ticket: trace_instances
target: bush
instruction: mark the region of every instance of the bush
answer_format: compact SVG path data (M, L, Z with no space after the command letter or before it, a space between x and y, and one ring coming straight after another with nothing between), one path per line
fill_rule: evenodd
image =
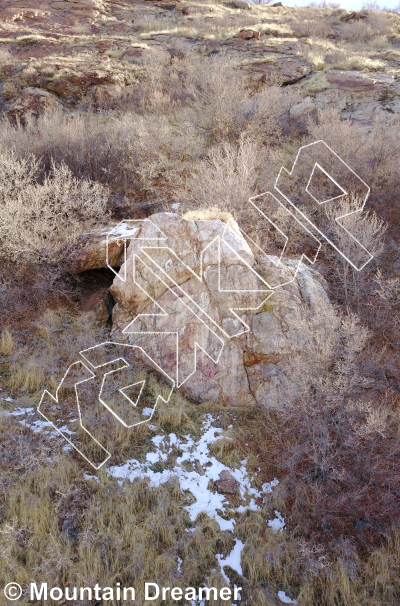
M250 440L252 453L261 469L262 477L279 477L280 483L271 496L271 507L278 508L284 515L287 526L300 541L314 541L318 545L328 545L330 554L349 540L353 544L353 557L364 556L383 544L387 535L399 526L396 496L399 486L399 463L400 449L398 441L400 401L398 394L369 375L370 366L377 368L371 361L371 333L363 327L355 316L340 316L321 302L320 313L316 317L305 311L297 314L296 321L302 329L303 339L281 352L281 362L293 382L282 401L283 411L258 411L247 424L246 442Z
M380 36L387 36L391 35L393 28L392 21L388 15L376 10L368 11L367 18L366 18L344 24L341 33L344 39L351 42L368 41Z
M7 259L29 265L42 264L56 266L62 263L65 255L73 246L79 234L84 230L89 230L104 219L107 197L104 188L87 180L75 178L65 164L58 165L52 164L50 174L44 177L43 182L38 182L39 164L33 157L19 160L14 152L2 152L0 156L0 237L2 241L2 255Z
M243 207L247 205L249 197L254 195L257 176L258 158L258 148L256 144L250 141L242 140L238 146L225 142L211 149L205 160L199 163L196 171L187 181L186 186L193 203L203 209L216 206L223 211L230 212L237 218Z

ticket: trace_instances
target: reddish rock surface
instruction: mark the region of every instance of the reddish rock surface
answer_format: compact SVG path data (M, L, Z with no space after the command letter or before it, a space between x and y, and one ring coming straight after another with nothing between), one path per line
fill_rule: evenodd
M215 482L216 486L218 492L224 494L236 494L239 488L239 484L230 472L226 470L222 470L219 475L219 479Z
M103 290L93 293L89 296L85 297L82 301L82 307L83 311L89 312L93 313L97 322L107 322L111 315L112 311L113 303L112 298L108 290Z
M103 0L0 0L0 36L3 40L0 67L2 87L0 91L0 110L14 120L24 120L27 114L39 115L49 108L60 107L69 112L79 104L96 109L114 108L131 94L131 86L140 85L141 67L154 48L165 50L173 57L189 50L201 57L211 53L216 55L220 53L237 63L239 73L258 88L266 85L305 85L304 97L311 98L310 104L317 108L333 103L332 91L339 93L342 116L368 123L377 117L388 121L400 114L399 93L393 81L397 81L397 67L400 63L395 46L389 53L374 51L373 61L358 70L331 68L328 60L320 77L310 55L311 47L304 35L296 26L295 8L289 15L285 6L278 9L237 0L214 6L176 1L122 0L118 2ZM369 11L351 11L339 15L340 25L331 26L325 19L324 38L340 38L343 29L358 24L367 26ZM389 68L378 74L374 66L379 55ZM314 76L322 79L315 92L306 86ZM301 103L292 115L304 113ZM225 37L224 26L229 25L229 35ZM162 22L166 29L157 27ZM319 52L317 46L311 55ZM186 27L187 33L180 31Z

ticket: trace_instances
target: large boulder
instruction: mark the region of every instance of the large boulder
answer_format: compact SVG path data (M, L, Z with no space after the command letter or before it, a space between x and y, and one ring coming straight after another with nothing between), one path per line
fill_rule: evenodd
M112 340L141 347L177 383L184 394L194 400L237 406L259 405L278 408L282 405L283 389L290 381L283 368L281 353L291 341L301 346L303 336L298 324L298 312L304 305L317 315L323 306L330 305L320 275L314 270L301 264L296 276L297 261L291 261L276 267L273 261L254 254L234 220L187 220L173 213L159 213L144 221L136 223L127 250L127 256L110 290L114 298ZM273 282L283 284L272 292L267 285ZM196 343L206 351L208 356L196 347Z

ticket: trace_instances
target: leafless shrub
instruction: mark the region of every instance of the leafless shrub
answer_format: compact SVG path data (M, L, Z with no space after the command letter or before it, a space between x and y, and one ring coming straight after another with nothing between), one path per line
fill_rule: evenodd
M293 381L293 386L288 389L283 412L278 422L281 442L284 446L286 475L280 490L292 503L290 516L293 524L308 528L310 532L326 533L325 537L352 536L365 545L368 541L363 533L358 533L354 530L362 526L362 520L369 520L370 540L379 540L380 529L391 528L396 507L391 488L399 482L399 466L392 466L393 457L398 457L399 448L397 438L399 397L388 389L379 395L367 391L372 382L364 373L363 360L371 333L362 326L356 317L349 316L341 318L322 302L318 316L302 312L298 314L296 320L301 328L302 342L290 344L288 350L283 352L283 363ZM375 488L378 484L382 488L378 497Z
M353 241L345 229L375 258L379 258L385 247L384 236L388 226L373 212L364 211L358 212L364 201L356 198L347 197L333 206L326 205L326 214L329 220L329 226L326 231L332 238L344 256L332 263L336 277L335 287L343 290L346 305L352 304L358 313L360 309L361 297L368 297L368 287L370 286L371 274L370 266L362 271L355 270L348 261L352 256L354 246ZM335 220L340 216L344 217L339 221Z
M319 110L314 118L309 118L307 126L307 130L311 141L323 140L326 143L341 157L345 160L352 158L361 164L364 160L363 151L363 147L366 143L368 136L362 126L341 119L339 111L335 108L322 110Z
M251 141L242 139L238 146L231 143L225 142L211 149L206 159L200 162L195 173L187 180L186 187L189 193L191 201L198 206L205 209L216 206L223 211L231 212L237 218L250 197L254 194L257 175L258 157L258 146Z
M298 15L292 22L291 26L295 34L301 37L326 38L332 30L328 23L325 21L324 14L318 12L309 7L305 7L298 10Z
M366 302L366 306L373 309L373 325L376 332L384 337L387 342L392 345L398 345L400 341L400 279L396 276L390 277L385 277L379 268L373 280L375 286L372 297Z
M16 60L10 52L9 50L0 47L0 66L9 65L16 63Z
M392 22L389 16L376 10L369 11L367 18L355 21L353 20L343 25L341 33L342 37L347 41L354 42L362 40L367 41L380 36L387 36L391 34L393 27Z
M89 229L103 219L107 198L106 193L100 185L73 177L70 170L63 164L57 166L53 163L50 175L45 177L42 183L37 182L39 166L34 158L18 159L14 152L5 152L0 155L0 205L1 209L0 228L3 255L10 259L29 264L45 264L56 265L62 262L63 256L74 243L76 238L83 229Z
M201 71L197 68L191 82L190 90L193 100L186 113L187 118L194 120L198 128L206 132L210 138L216 140L227 139L238 135L243 124L240 109L241 104L250 97L243 78L236 74L231 61L224 57L207 59L207 65L202 65Z
M32 155L41 160L38 170L43 166L42 177L51 173L53 164L65 164L76 178L96 181L135 201L154 196L153 201L163 197L168 186L176 182L176 174L180 168L180 163L186 156L190 158L201 152L201 142L196 139L193 129L187 128L177 129L162 115L151 115L145 116L127 112L118 118L106 120L100 115L80 113L70 118L59 112L50 112L35 120L29 120L25 127L13 126L6 122L2 123L0 127L3 148L14 149L16 154L23 158Z

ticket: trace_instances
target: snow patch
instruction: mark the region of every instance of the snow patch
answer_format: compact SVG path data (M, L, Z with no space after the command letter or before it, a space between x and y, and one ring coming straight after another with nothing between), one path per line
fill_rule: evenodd
M242 573L241 560L241 555L244 545L240 540L236 539L236 542L234 547L228 556L224 560L222 554L216 554L217 559L220 565L222 575L226 581L229 586L230 581L223 568L224 566L228 566L237 572L242 576L243 572Z
M275 509L275 514L277 517L267 522L269 527L270 527L276 532L281 531L284 529L285 525L284 519L282 515L276 510Z
M228 469L214 457L209 455L209 446L222 435L223 430L212 426L213 418L209 413L203 425L203 433L196 442L190 435L179 438L173 433L154 436L151 441L158 450L156 453L147 453L145 463L141 463L133 458L122 465L109 467L107 473L121 480L128 480L132 481L136 478L149 478L151 486L157 486L166 482L174 476L178 477L182 491L190 491L196 500L193 504L186 506L191 520L195 521L199 513L204 512L215 518L222 530L234 530L234 519L225 520L216 510L224 511L227 502L225 496L208 488L210 481L215 482L219 477L220 472ZM264 485L261 491L253 487L248 476L246 466L246 460L242 460L240 469L229 469L233 477L238 481L240 488L240 496L248 501L248 505L238 507L237 512L245 511L248 507L253 510L260 509L255 500L261 498L261 492L269 492L279 483L276 479L269 483ZM153 471L150 467L161 460L166 461L168 454L172 452L172 447L178 448L183 454L176 459L175 465L171 470Z
M295 600L292 600L291 598L286 595L284 591L279 591L278 593L278 597L281 602L285 604L297 604L299 603Z

